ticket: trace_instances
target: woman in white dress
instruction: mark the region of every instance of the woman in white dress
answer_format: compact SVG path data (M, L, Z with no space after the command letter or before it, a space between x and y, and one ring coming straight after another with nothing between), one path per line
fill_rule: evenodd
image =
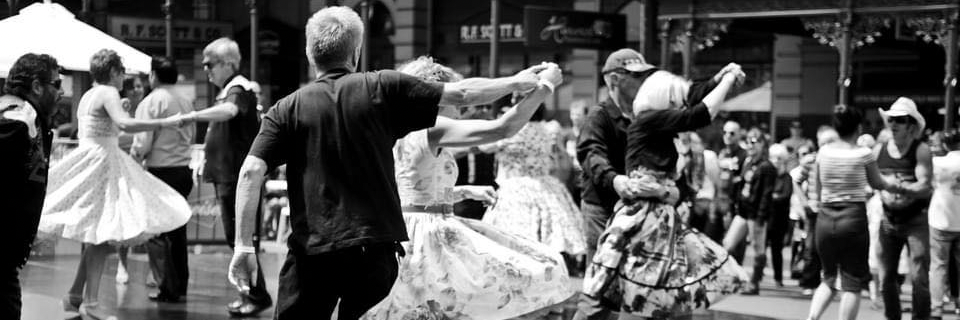
M364 319L505 319L519 316L559 304L574 294L562 258L559 253L534 241L498 230L480 221L452 216L452 203L467 198L490 201L492 189L478 190L454 186L458 172L456 162L450 152L442 148L474 146L508 137L518 132L544 98L562 79L557 65L549 64L530 68L526 72L539 72L542 84L528 97L497 120L457 120L460 112L454 108L442 109L433 128L413 132L396 142L394 149L396 177L406 226L410 241L403 243L406 254L400 262L399 275L390 295L365 314ZM422 57L398 69L403 72L428 80L444 82L457 81L462 77L451 69L435 63L429 58Z
M191 215L189 205L179 193L147 172L118 146L118 131L135 132L152 130L165 126L175 126L181 123L179 116L156 120L134 120L122 109L118 89L123 78L124 68L119 56L113 50L103 49L92 57L90 71L95 83L82 97L77 110L79 131L79 146L50 169L47 193L39 228L39 233L80 241L89 245L83 253L77 273L86 277L79 287L72 288L63 302L65 311L81 313L97 319L107 318L103 309L97 305L99 284L107 255L113 252L115 244L137 244L159 233L172 230L185 224Z

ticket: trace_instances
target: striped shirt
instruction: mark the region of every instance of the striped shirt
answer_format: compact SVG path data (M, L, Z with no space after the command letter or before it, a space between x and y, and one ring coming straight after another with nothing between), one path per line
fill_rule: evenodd
M868 197L867 191L868 183L866 166L876 161L870 149L861 147L851 149L838 147L831 144L823 147L817 155L817 163L819 167L819 175L821 186L820 197L821 203L842 202L866 202Z

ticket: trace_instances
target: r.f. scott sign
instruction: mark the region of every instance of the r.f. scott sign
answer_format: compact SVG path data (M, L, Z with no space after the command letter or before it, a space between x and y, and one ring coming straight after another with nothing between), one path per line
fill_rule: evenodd
M626 17L618 14L603 14L592 12L558 10L550 8L527 6L524 11L524 25L526 30L525 43L528 47L566 47L608 49L616 49L624 47L626 42Z
M166 37L165 20L159 19L124 17L111 17L108 32L113 36L125 41L165 41ZM233 32L231 24L222 22L178 20L174 20L173 31L173 41L180 42L191 42L204 43L225 36L231 36Z

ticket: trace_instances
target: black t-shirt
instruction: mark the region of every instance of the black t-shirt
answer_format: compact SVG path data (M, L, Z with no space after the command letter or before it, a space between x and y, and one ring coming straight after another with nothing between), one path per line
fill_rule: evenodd
M258 111L256 110L257 100L255 93L240 86L233 86L223 90L229 90L222 100L217 100L215 104L230 102L234 103L238 109L237 114L229 120L210 123L205 139L205 155L206 161L203 174L206 181L221 184L232 184L237 181L241 165L256 136L260 125Z
M692 131L709 124L712 120L706 106L701 102L689 108L644 111L637 115L634 120L627 128L626 164L628 172L642 166L648 169L670 173L675 172L678 155L674 142L677 132Z
M317 254L359 245L408 240L399 202L392 150L395 141L413 131L434 126L443 87L440 83L426 82L395 71L349 73L345 70L332 70L316 81L284 98L268 111L249 154L266 161L270 169L286 163L291 216L292 234L288 242L291 249L309 254Z

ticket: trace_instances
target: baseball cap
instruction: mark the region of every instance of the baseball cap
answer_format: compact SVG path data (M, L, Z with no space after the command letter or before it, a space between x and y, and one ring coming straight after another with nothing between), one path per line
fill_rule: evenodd
M641 72L655 68L655 66L648 64L640 53L631 49L623 48L625 49L620 49L610 54L607 59L602 69L602 73L607 73L617 69L624 69L633 72Z

